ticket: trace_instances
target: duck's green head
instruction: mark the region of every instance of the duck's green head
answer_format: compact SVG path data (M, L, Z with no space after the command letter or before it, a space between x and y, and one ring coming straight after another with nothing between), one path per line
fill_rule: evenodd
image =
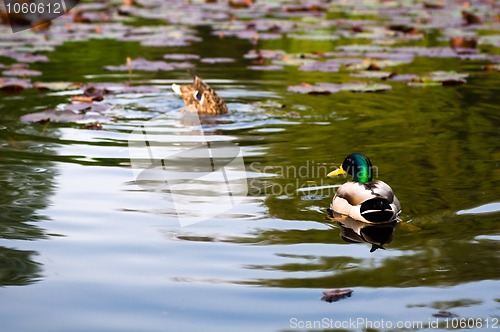
M331 172L326 176L331 177L337 176L343 174L347 174L352 175L353 181L358 182L364 183L372 181L372 165L369 159L364 154L360 153L352 153L346 157L341 166L336 170Z

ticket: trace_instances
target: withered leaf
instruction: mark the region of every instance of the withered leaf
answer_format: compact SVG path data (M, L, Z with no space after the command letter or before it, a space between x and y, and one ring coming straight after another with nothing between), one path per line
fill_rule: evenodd
M353 290L349 289L335 289L331 290L323 291L323 295L321 299L322 301L329 302L329 303L336 302L347 297L350 297L353 292Z

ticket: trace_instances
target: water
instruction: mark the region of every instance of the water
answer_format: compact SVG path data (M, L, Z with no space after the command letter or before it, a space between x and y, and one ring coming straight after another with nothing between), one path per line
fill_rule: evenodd
M337 329L360 330L362 326L383 330L405 327L416 330L451 327L452 320L432 316L443 310L465 319L480 319L484 327L499 326L498 260L500 181L498 73L482 71L483 62L418 57L412 64L397 67L419 73L437 69L452 69L471 73L463 86L414 88L394 81L390 91L375 93L340 92L326 97L287 93L287 86L307 82L349 82L348 73L302 72L290 67L278 72L248 71L243 56L251 47L245 41L227 39L238 47L227 47L226 52L189 46L181 52L236 58L235 64L197 64L197 71L227 100L230 114L202 121L207 141L230 141L241 148L247 172L249 194L242 205L203 222L181 227L167 189L137 185L130 166L128 146L129 134L144 122L162 114L168 121L167 132L187 128L178 110L183 104L169 89L170 83L188 82L185 70L150 74L134 73L143 84L159 87L160 93L118 95L105 100L113 105L112 120L104 124L104 130L90 130L79 124L36 124L19 122L19 116L67 103L67 93L26 91L0 95L1 187L0 270L2 330L10 331L228 331ZM378 177L391 185L403 205L402 222L397 226L391 242L370 253L370 244L344 242L340 225L326 219L326 211L336 186L347 179L325 179L326 172L339 165L348 153L363 150L376 166ZM155 57L160 51L117 42L89 41L58 46L53 57L63 62L31 66L44 71L43 81L68 80L67 68L78 68L71 81L125 81L129 75L102 73L101 65L124 62L118 48ZM321 301L323 290L352 288L352 296L333 303ZM303 44L304 53L320 46L335 49L329 42ZM217 40L203 27L198 32L208 44ZM287 48L278 41L262 41L264 48ZM81 54L80 49L91 49L88 55ZM312 186L322 188L312 191L303 189Z

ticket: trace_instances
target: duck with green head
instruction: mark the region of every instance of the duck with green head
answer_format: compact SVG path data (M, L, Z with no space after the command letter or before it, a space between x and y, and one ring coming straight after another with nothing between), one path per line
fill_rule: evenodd
M353 153L346 157L342 164L337 170L330 172L327 176L332 177L344 174L352 175L352 181L346 183L339 187L331 203L331 209L338 214L350 217L356 220L369 223L380 223L396 221L401 211L400 204L391 187L384 182L379 180L372 180L373 174L373 167L368 157L361 153Z

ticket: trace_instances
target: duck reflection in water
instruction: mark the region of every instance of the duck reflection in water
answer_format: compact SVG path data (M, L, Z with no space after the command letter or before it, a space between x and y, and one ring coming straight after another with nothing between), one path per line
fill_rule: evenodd
M384 249L385 251L384 245L391 243L393 239L395 230L399 220L395 220L389 223L377 224L372 224L361 222L349 217L335 213L332 209L328 209L327 214L329 219L337 222L341 228L341 236L344 241L352 243L368 243L372 245L370 251L373 252L378 249Z

